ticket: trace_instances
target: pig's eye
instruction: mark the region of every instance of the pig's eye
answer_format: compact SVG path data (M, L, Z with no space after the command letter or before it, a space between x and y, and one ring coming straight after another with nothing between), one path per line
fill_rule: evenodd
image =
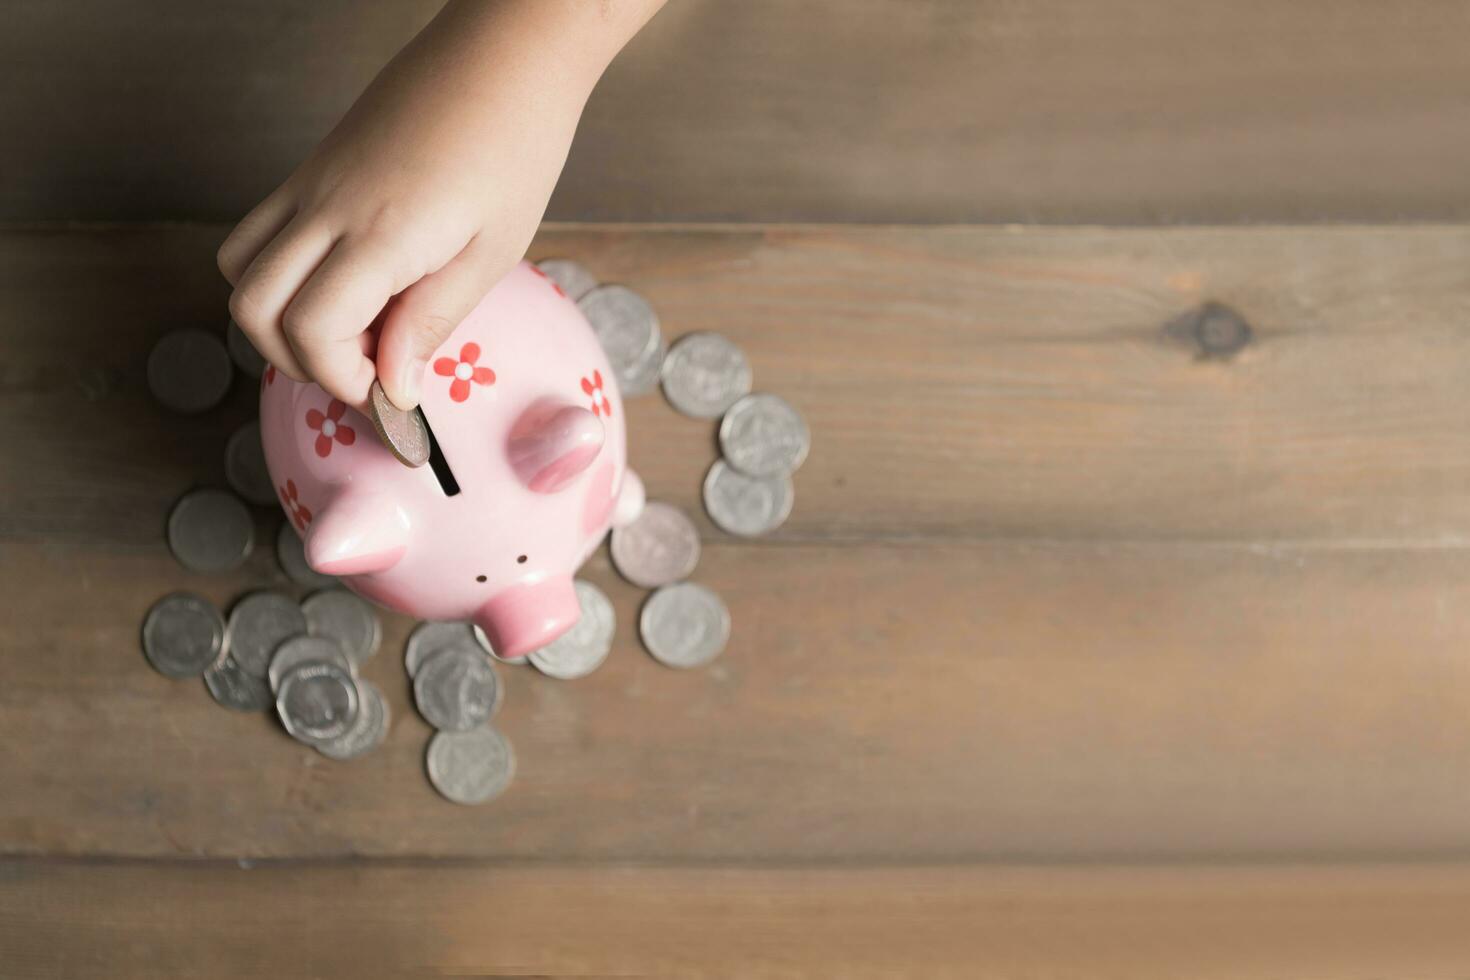
M523 555L518 556L516 560L518 564L524 564L528 559L527 555L521 554Z
M483 583L487 581L487 576L483 574L475 576L478 583Z

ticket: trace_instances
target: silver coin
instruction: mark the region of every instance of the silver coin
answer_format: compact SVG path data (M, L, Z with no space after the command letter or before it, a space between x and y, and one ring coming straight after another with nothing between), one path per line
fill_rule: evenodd
M776 395L761 393L744 397L731 406L722 419L719 429L719 441L722 453L729 463L748 475L760 477L794 473L804 461L810 449L810 433L801 415L788 403Z
M750 393L753 372L741 349L720 334L699 332L684 335L670 347L662 365L662 387L666 398L677 411L694 418L711 419L719 417L737 401Z
M463 733L438 732L430 740L427 751L426 765L430 782L442 796L453 802L469 805L483 803L500 794L512 781L515 770L515 757L510 743L499 733L487 727L480 727Z
M287 732L300 741L314 746L340 737L352 728L360 707L360 696L356 682L348 670L335 663L309 661L298 665L283 675L275 701L277 713Z
M655 659L667 666L679 668L692 668L708 663L722 652L728 641L731 629L731 620L727 608L717 594L698 584L686 582L664 587L654 592L645 602L640 615L640 632L646 648Z
M783 474L765 478L751 477L735 469L723 460L717 460L708 471L703 487L703 498L706 510L713 522L728 533L749 537L763 535L777 528L789 517L794 501L794 489L790 476Z
M313 662L334 663L351 673L355 668L346 655L336 643L325 637L301 635L290 638L279 645L270 662L267 678L272 693L278 694L282 681L287 673L303 663Z
M421 623L411 632L405 647L405 668L410 677L415 677L422 663L435 654L451 649L481 650L488 653L488 637L482 649L468 623L449 621L426 621Z
M267 362L234 320L230 319L226 332L226 345L230 356L236 367L249 376L258 380L263 375Z
M658 501L648 501L638 518L630 524L614 528L611 535L610 552L612 560L619 573L632 584L645 588L654 588L687 578L694 571L700 556L700 540L698 531L688 516L676 506Z
M585 294L598 285L598 280L582 265L570 259L552 258L536 263L537 268L560 287L563 292L574 301L582 298Z
M166 334L154 345L147 362L147 380L154 397L166 408L182 414L197 414L215 406L223 399L228 391L233 371L230 358L225 347L216 336L199 329L183 329Z
M142 643L145 655L154 668L165 676L176 679L199 676L218 659L223 647L225 632L224 620L212 603L196 594L177 592L164 597L154 604L145 617L142 630Z
M241 669L231 655L227 654L206 669L203 675L206 687L216 702L229 709L246 712L264 712L271 704L271 692L265 680L252 676Z
M167 521L167 538L170 549L179 562L192 571L215 572L236 568L243 564L254 546L254 521L249 510L238 497L226 491L214 489L204 489L186 493L174 506Z
M381 625L376 613L370 604L355 594L339 588L320 591L307 597L300 605L306 620L308 634L334 640L355 666L363 664L377 652L381 641Z
M367 753L382 743L391 724L391 711L381 691L371 682L358 680L360 703L356 719L350 729L339 737L325 741L316 746L319 752L327 757L339 760L351 759Z
M590 582L578 580L574 583L581 613L576 624L555 641L529 654L529 660L540 672L554 678L568 680L583 677L595 671L605 660L611 650L616 622L613 606L605 594Z
M266 679L271 661L280 645L290 638L307 633L307 622L299 606L289 597L278 592L261 591L251 593L238 600L231 609L227 628L230 653L242 670L254 677Z
M243 425L233 433L226 445L225 464L226 477L232 488L248 502L259 505L271 505L277 503L277 496L266 463L261 441L259 421L252 421Z
M369 417L380 440L396 458L408 466L417 467L424 465L430 457L430 444L427 427L420 410L416 408L407 412L400 409L389 400L378 381L374 380L370 388L369 407Z
M660 343L636 363L622 370L615 369L620 394L625 398L641 396L650 393L658 386L663 360L666 355L666 347L660 339Z
M413 677L415 701L420 713L429 724L442 731L466 731L486 721L495 712L499 698L499 682L491 663L478 648L451 647L425 659Z
M657 316L645 300L626 286L611 284L596 287L585 295L578 304L592 326L607 357L622 390L624 383L636 380L635 373L660 346L662 339Z
M278 562L283 572L296 584L315 589L329 588L339 583L337 578L316 572L306 562L303 541L289 521L284 521L281 526L277 536L276 551Z

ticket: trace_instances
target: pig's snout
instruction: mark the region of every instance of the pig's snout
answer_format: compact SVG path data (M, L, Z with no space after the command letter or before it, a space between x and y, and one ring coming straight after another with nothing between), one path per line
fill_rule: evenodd
M495 651L500 657L510 659L521 657L555 640L575 624L581 613L571 577L556 577L532 584L512 586L489 600L479 611L475 619L487 635Z

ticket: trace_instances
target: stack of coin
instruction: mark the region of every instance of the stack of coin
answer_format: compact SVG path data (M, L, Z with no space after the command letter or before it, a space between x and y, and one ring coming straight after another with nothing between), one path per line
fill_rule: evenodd
M405 648L404 666L412 681L415 704L422 718L437 730L427 746L426 766L431 784L445 799L462 804L483 803L502 793L514 775L514 754L508 741L487 724L503 698L501 684L484 647L469 624L449 622L423 622L411 633Z

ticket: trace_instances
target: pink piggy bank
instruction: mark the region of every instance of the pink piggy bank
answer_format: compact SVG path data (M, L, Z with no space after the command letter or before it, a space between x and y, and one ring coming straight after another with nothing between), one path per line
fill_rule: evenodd
M514 659L546 644L570 628L580 615L572 576L612 525L632 521L644 505L642 483L627 466L622 402L610 366L591 327L573 301L533 266L523 262L491 291L430 359L423 378L421 409L438 447L432 464L410 469L380 443L370 420L312 384L298 384L269 367L262 378L260 424L267 465L289 519L303 538L307 561L316 571L341 577L347 586L367 598L423 619L472 620L483 628L500 656Z

